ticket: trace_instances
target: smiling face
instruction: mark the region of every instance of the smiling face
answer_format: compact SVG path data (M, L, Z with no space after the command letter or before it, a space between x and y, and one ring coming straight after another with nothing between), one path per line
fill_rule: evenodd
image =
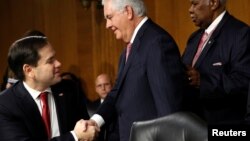
M27 76L29 76L32 80L32 84L34 89L40 90L45 88L45 89L52 85L57 83L61 81L60 72L61 63L55 58L55 52L51 45L49 44L46 45L38 51L40 58L38 61L36 66L23 66L27 68Z
M210 0L190 0L191 5L189 9L190 16L195 25L200 27L202 28L206 28L210 25L213 20L212 21L213 16L213 12L210 4Z
M106 20L106 27L107 29L111 29L114 33L116 37L116 39L121 39L125 42L129 42L131 38L132 34L132 33L130 32L134 30L131 30L131 25L130 18L128 14L127 9L126 10L125 6L123 10L115 10L112 6L112 2L111 0L107 0L104 6L104 16Z

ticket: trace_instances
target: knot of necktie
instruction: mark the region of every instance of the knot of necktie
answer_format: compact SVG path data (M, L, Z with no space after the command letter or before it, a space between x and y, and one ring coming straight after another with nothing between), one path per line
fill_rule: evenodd
M42 92L42 94L41 92L39 96L43 104L46 103L47 103L47 98L48 92Z

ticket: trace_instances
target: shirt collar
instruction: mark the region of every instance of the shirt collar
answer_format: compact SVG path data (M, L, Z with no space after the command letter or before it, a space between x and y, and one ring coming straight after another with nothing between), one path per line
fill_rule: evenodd
M34 89L29 86L28 85L27 83L23 82L24 86L32 97L33 99L37 99L39 96L41 92ZM44 91L47 92L52 93L51 88L48 88Z
M134 43L133 42L138 31L142 26L148 19L148 17L144 17L141 22L137 25L133 33L132 37L130 41L130 43Z
M214 30L220 22L225 14L226 12L227 11L223 11L212 23L211 25L210 23L210 25L205 31L209 36Z

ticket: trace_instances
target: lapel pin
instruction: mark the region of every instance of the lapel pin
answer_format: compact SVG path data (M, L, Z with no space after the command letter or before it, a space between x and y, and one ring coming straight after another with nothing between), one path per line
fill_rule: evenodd
M60 92L59 96L63 96L65 94L61 93Z

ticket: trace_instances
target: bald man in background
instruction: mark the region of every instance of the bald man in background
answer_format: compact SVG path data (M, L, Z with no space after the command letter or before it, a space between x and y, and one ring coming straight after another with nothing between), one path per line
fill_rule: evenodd
M103 73L103 74L98 75L95 82L96 86L95 84L96 87L95 88L97 94L99 95L100 99L100 103L102 103L103 102L105 98L111 90L112 88L112 82L110 76L107 74Z
M91 115L97 111L97 110L103 102L108 94L111 90L113 85L112 84L111 76L106 73L101 73L96 77L95 84L95 90L99 97L97 100L89 104L88 108L89 110L90 115ZM113 123L109 123L111 124L103 125L105 126L101 127L101 131L98 136L97 141L115 141L119 138L113 133L114 128L115 128ZM116 122L116 120L112 121L115 122Z

